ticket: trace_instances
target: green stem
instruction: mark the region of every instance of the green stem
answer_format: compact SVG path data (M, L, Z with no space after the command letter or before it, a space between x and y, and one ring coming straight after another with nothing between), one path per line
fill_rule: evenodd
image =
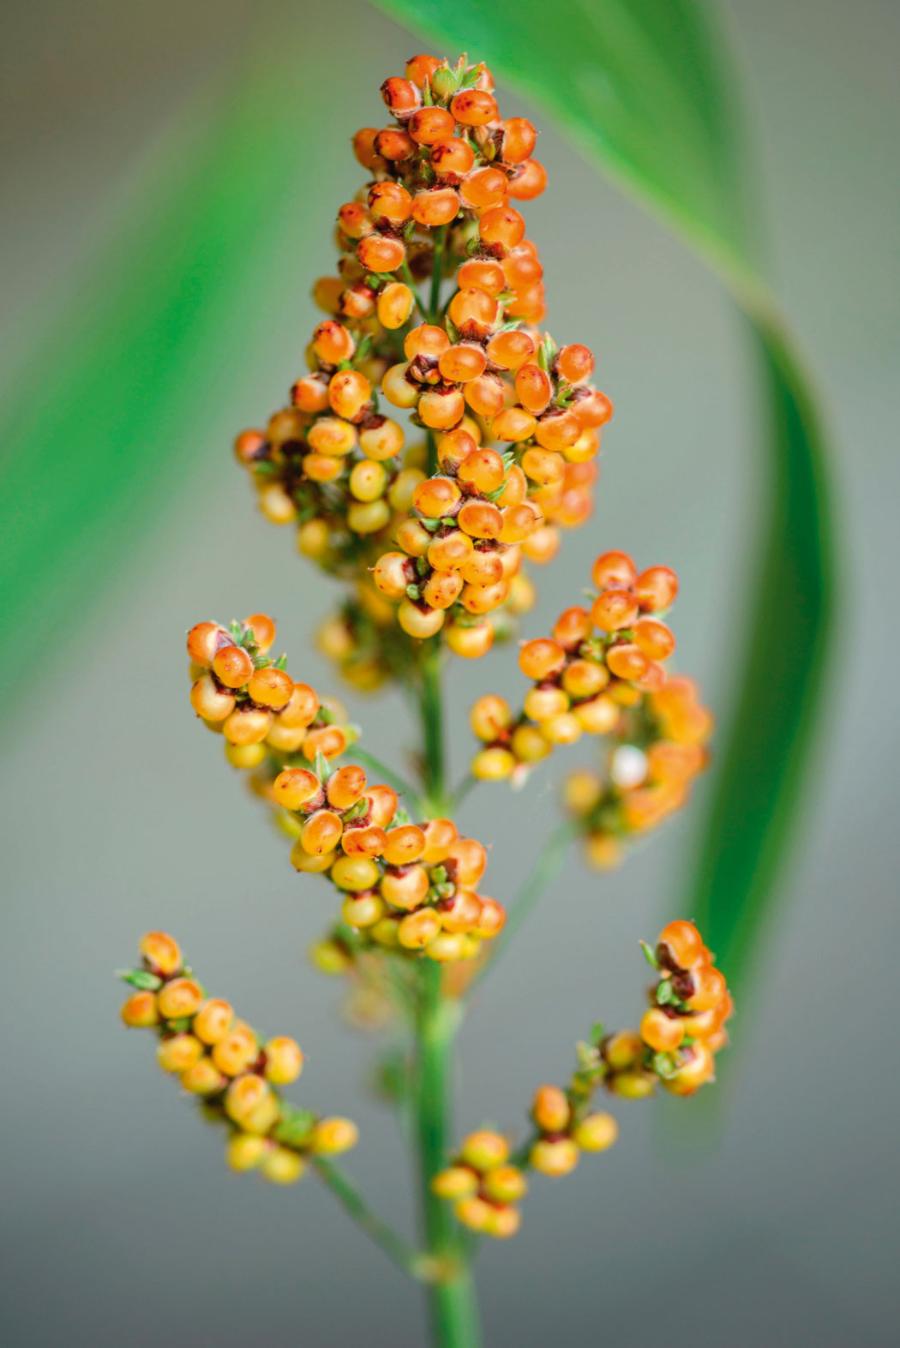
M511 908L503 932L493 943L489 960L480 969L470 985L470 993L495 966L549 887L560 873L567 858L570 847L581 831L578 822L565 820L551 833Z
M447 1000L442 992L442 966L424 957L418 966L419 986L415 1021L416 1055L413 1103L422 1212L430 1275L428 1302L434 1348L479 1348L480 1333L476 1294L470 1266L470 1248L450 1204L431 1192L432 1177L446 1165L452 1128L452 1091L451 1078L453 1045L462 1010L459 1000ZM447 791L445 767L440 637L424 643L421 659L420 705L424 765L423 775L430 811L438 815L447 809Z
M446 226L442 226L435 232L433 256L433 263L427 321L433 324L438 321L439 314L440 292L443 275L443 262L446 239Z
M468 772L451 794L451 807L454 812L478 784L478 779Z
M428 430L426 435L427 457L426 465L428 474L433 475L439 471L439 465L436 436L433 431Z
M353 744L347 749L345 757L358 760L361 765L379 774L384 783L392 787L412 805L416 802L419 792L400 775L367 750Z
M410 270L408 262L404 261L400 270L400 274L406 284L412 292L415 305L423 319L428 320L428 315L426 310L420 299L415 279Z
M441 682L441 640L439 635L424 641L421 656L420 711L423 735L423 779L429 808L436 814L442 814L447 807L445 772L443 709Z
M411 1277L418 1279L423 1278L423 1259L418 1251L373 1213L349 1178L331 1161L323 1157L313 1157L312 1163L317 1172L347 1212L395 1264Z
M431 1192L432 1177L446 1165L452 1113L451 1066L453 1041L459 1021L460 1005L443 997L441 987L442 966L426 960L421 964L421 996L417 1022L416 1121L424 1227L432 1274L428 1295L434 1348L479 1348L480 1332L476 1295L469 1263L469 1249L449 1203Z

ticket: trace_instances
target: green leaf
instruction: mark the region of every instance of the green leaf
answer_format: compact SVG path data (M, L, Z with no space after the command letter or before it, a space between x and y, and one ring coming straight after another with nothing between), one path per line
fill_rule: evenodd
M739 982L755 949L758 930L768 917L769 899L797 821L815 751L831 644L834 599L827 494L823 466L811 448L822 442L812 390L787 339L775 329L757 335L766 384L777 479L761 553L754 612L737 710L718 747L721 765L707 830L701 841L696 875L685 900L733 985Z
M245 357L246 332L234 320L235 310L259 302L259 287L272 273L272 258L286 250L289 236L296 256L321 220L311 214L305 228L278 207L286 175L296 163L299 144L315 157L315 128L328 76L311 69L301 82L273 78L269 53L242 71L231 70L173 119L171 129L140 166L118 217L91 257L74 270L53 325L24 357L4 398L0 434L0 607L9 626L27 631L38 669L46 666L45 650L61 648L61 637L84 631L84 618L106 579L151 542L145 521L198 482L210 398L227 372ZM26 681L8 661L0 673L3 712L9 716ZM228 445L221 445L222 463L228 463ZM316 161L303 168L315 176Z
M535 100L606 173L671 226L718 274L750 321L767 409L766 511L756 548L751 603L755 616L739 656L737 711L719 738L713 800L685 901L733 982L740 981L755 951L797 821L821 713L833 622L834 588L826 436L815 411L819 400L759 267L755 247L757 224L749 205L752 177L731 96L737 82L709 6L689 0L559 0L550 14L539 0L522 0L514 6L486 5L477 0L380 0L383 9L439 44L485 59L496 75Z

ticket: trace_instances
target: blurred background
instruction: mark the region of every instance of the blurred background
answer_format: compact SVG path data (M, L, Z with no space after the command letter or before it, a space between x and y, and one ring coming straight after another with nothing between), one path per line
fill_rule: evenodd
M234 432L275 408L298 373L314 314L309 285L332 267L331 219L360 180L348 136L381 117L378 84L425 44L362 2L177 0L125 7L106 0L7 0L3 68L2 357L6 393L52 402L86 346L108 342L109 368L81 397L114 399L120 371L144 362L136 403L119 407L101 482L117 482L115 536L105 554L89 548L77 468L62 443L27 446L28 510L40 511L51 473L71 477L71 513L61 526L86 542L69 560L91 605L56 659L54 594L15 639L18 701L2 732L5 1053L2 1341L11 1346L198 1344L411 1347L425 1340L419 1296L355 1230L314 1178L285 1192L225 1172L219 1144L154 1067L151 1041L121 1031L113 969L131 961L139 933L153 926L175 931L204 980L257 1026L298 1035L309 1061L295 1100L358 1119L364 1139L348 1164L375 1204L402 1224L413 1220L403 1141L388 1110L363 1089L381 1043L341 1022L341 988L310 969L304 950L330 920L329 891L292 875L281 845L187 708L182 632L200 618L273 612L292 668L317 685L334 682L309 637L337 593L255 509L228 449ZM898 1226L894 965L897 946L896 715L889 679L900 654L884 581L897 567L898 176L900 15L890 0L737 1L722 8L757 154L775 286L817 376L831 438L843 597L827 709L801 825L716 1099L617 1105L622 1141L564 1183L535 1183L517 1242L484 1250L478 1265L488 1344L533 1348L555 1339L640 1348L663 1337L668 1348L878 1347L896 1342ZM593 555L612 546L679 569L678 667L698 676L716 713L728 714L743 624L746 568L763 487L757 386L748 369L746 331L713 274L537 116L551 188L526 211L545 263L551 332L592 346L618 416L607 435L596 515L540 578L540 602L525 631L537 636L582 587ZM685 866L711 785L705 781L690 808L609 877L586 872L577 857L478 999L461 1038L458 1126L519 1125L536 1081L562 1079L593 1020L627 1024L639 1011L645 974L637 945L683 906ZM101 330L105 280L134 268L133 331L155 299L140 289L144 230L155 226L154 276L191 246L192 217L179 220L159 184L185 173L250 91L266 109L297 106L296 136L279 131L277 188L230 206L228 174L221 181L221 248L177 298L179 317L153 347ZM517 795L485 785L467 801L461 821L492 843L489 891L506 900L530 871L572 752ZM513 656L503 648L449 680L455 776L471 748L464 712L480 690L519 691ZM415 731L400 699L349 699L371 749L398 764ZM158 420L159 463L130 460L132 418L147 420L164 370L170 387ZM64 310L70 326L37 381L28 357ZM535 111L501 87L504 115ZM236 140L235 161L253 185L246 144ZM203 324L202 344L177 339Z

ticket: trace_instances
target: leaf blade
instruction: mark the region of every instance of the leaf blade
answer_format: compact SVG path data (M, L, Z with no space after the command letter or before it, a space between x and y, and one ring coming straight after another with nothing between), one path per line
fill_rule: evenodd
M258 202L273 199L305 116L312 122L320 74L304 85L298 110L257 61L241 74L234 72L188 105L142 164L119 217L88 263L75 269L72 287L51 327L24 358L5 403L0 443L0 608L14 629L27 628L36 647L74 629L98 591L133 552L141 523L186 481L192 458L185 450L206 390L214 390L228 360L240 359L240 338L229 319L237 303L265 273L285 226L277 211L260 211ZM15 668L0 668L0 698L8 716L23 691Z

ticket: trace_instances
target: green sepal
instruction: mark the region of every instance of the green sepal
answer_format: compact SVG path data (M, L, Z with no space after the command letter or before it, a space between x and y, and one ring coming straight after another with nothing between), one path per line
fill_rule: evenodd
M285 1104L282 1108L282 1115L272 1134L275 1140L289 1147L300 1149L306 1145L317 1122L317 1116L308 1110Z
M116 977L137 989L143 991L156 991L163 985L163 979L143 969L116 970Z
M677 1065L671 1054L657 1052L652 1055L651 1064L652 1070L660 1077L665 1080L671 1079L677 1073Z
M353 363L358 362L366 359L370 352L373 344L373 339L371 334L366 334L356 347L353 358Z
M597 1045L580 1040L576 1045L576 1062L580 1072L592 1073L596 1071L599 1065L599 1053Z
M678 1000L674 992L671 981L668 977L662 978L657 986L655 996L657 1004L661 1006L669 1005Z
M549 372L558 350L557 345L549 334L545 334L538 351L538 362L540 366L545 372Z
M604 1026L603 1022L597 1021L591 1026L590 1037L590 1043L598 1047L604 1036Z
M653 968L657 970L661 967L652 948L647 942L641 940L640 945L645 958L648 964Z

